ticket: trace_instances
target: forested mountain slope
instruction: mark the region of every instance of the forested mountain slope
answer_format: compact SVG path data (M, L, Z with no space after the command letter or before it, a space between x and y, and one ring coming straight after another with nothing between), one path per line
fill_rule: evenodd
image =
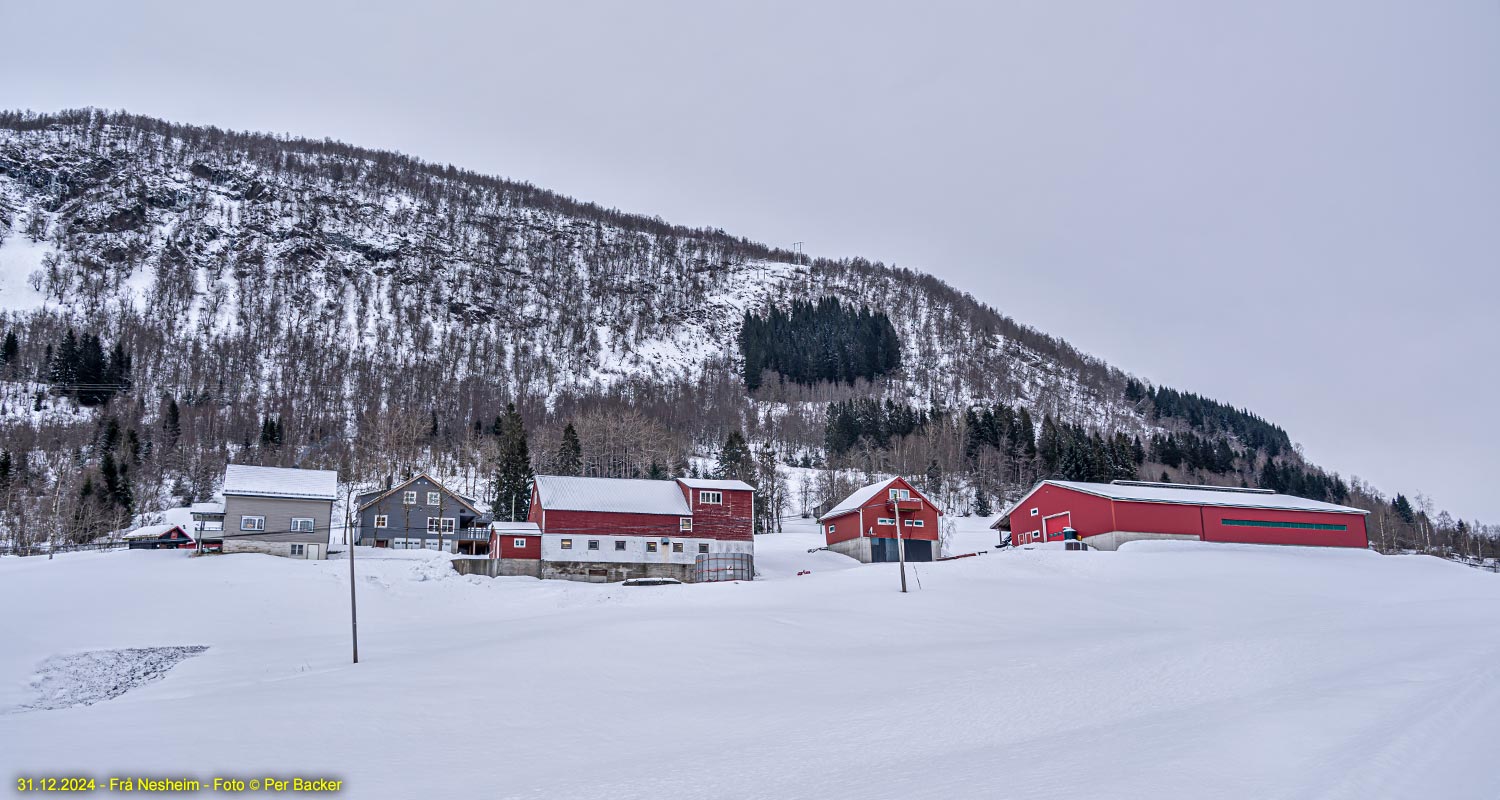
M997 312L928 275L869 262L809 259L712 230L694 230L569 199L528 185L338 143L246 134L87 110L48 115L0 114L0 303L3 319L0 467L9 524L42 514L79 535L165 504L205 497L228 459L339 468L349 481L375 481L425 465L462 477L471 492L487 495L502 442L499 415L512 402L523 418L537 471L554 470L560 432L571 421L580 438L582 472L604 475L645 475L687 470L694 456L714 456L731 430L752 442L750 461L730 468L760 479L771 509L795 514L836 492L847 470L919 474L955 511L988 510L1040 476L1169 478L1274 484L1343 501L1351 487L1302 464L1284 431L1244 411L1143 383ZM845 469L799 495L770 477L774 463ZM74 518L63 520L57 497L84 497Z

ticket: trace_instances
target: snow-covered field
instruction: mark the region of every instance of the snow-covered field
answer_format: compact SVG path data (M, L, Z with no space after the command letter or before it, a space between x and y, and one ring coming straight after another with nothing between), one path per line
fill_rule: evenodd
M912 593L899 595L894 564L861 566L838 555L806 552L819 539L808 530L761 537L756 543L764 581L646 588L457 576L432 554L359 551L360 665L349 665L347 561L296 562L252 554L196 558L176 552L114 552L0 561L0 759L9 775L341 776L351 797L784 798L1493 798L1500 794L1500 766L1492 756L1500 725L1500 576L1424 557L1251 546L1137 543L1114 553L1018 551L913 567ZM35 711L37 671L51 659L85 651L207 645L157 679L92 705ZM971 521L954 550L987 548L993 537Z

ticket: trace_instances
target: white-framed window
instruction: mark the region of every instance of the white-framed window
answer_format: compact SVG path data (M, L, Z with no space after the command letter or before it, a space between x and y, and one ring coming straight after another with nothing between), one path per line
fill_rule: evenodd
M314 530L315 523L313 518L291 518L290 530L294 532L310 532Z
M910 500L910 489L892 488L889 491L889 500Z
M291 544L291 555L298 556L305 555L305 546L302 544Z
M526 546L526 539L523 537L515 537L513 540L513 547L520 549L524 549Z
M441 497L440 492L434 491L430 491L426 493L427 505L430 506L439 506L441 502Z
M680 553L684 552L684 543L680 542L672 542L672 552L676 553Z
M455 518L447 518L429 517L427 520L427 530L429 534L436 535L448 535L453 533L456 529L456 522Z
M1029 515L1034 517L1039 515L1039 508L1032 508Z
M560 540L560 549L566 550L570 550L572 547L572 538L565 538Z
M698 552L701 554L705 554L709 552L709 543L703 542L698 544Z
M826 527L828 533L830 534L835 532L836 526L833 524L828 524Z
M722 492L718 491L708 491L704 490L699 492L699 500L700 504L722 504Z
M254 516L246 515L241 517L240 524L240 530L245 531L265 531L265 516Z
M600 549L600 540L588 540L587 545L587 549L592 551L596 551Z
M882 525L895 525L897 521L893 518L877 518L877 524Z
M657 552L658 547L658 543L655 541L647 541L646 544L647 552Z
M682 517L679 521L679 530L682 532L691 532L693 529L693 520L689 517Z
M905 526L912 527L925 527L925 522L920 519L907 519L903 521Z
M627 548L627 542L623 540L614 540L614 549L617 551L625 551Z
M388 527L388 515L374 515L374 527L378 529L383 529Z
M417 492L413 490L403 492L403 505L410 506L415 506L417 502Z

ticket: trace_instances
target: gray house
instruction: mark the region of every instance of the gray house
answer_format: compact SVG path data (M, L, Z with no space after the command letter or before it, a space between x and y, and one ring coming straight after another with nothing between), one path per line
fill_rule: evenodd
M358 541L361 545L399 549L438 549L462 555L488 555L490 545L488 528L489 518L476 507L475 500L450 490L425 472L389 488L363 493L357 497Z
M226 469L224 489L222 552L256 552L295 558L320 559L327 557L333 508L337 493L337 473L329 470L310 470L238 465L229 465Z

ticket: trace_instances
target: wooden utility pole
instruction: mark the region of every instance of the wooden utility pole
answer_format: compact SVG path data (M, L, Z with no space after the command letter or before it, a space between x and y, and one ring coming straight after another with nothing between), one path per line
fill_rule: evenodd
M357 614L355 568L354 562L355 556L355 541L350 531L351 511L353 496L352 490L350 494L346 499L346 512L345 537L348 548L349 571L351 595L351 632L352 654L353 663L358 664L357 629Z
M898 558L900 569L901 593L908 592L905 568L904 547L904 540L902 534L902 521L900 515L900 490L895 488L895 497L891 499L894 510L896 527L896 538L898 546Z

